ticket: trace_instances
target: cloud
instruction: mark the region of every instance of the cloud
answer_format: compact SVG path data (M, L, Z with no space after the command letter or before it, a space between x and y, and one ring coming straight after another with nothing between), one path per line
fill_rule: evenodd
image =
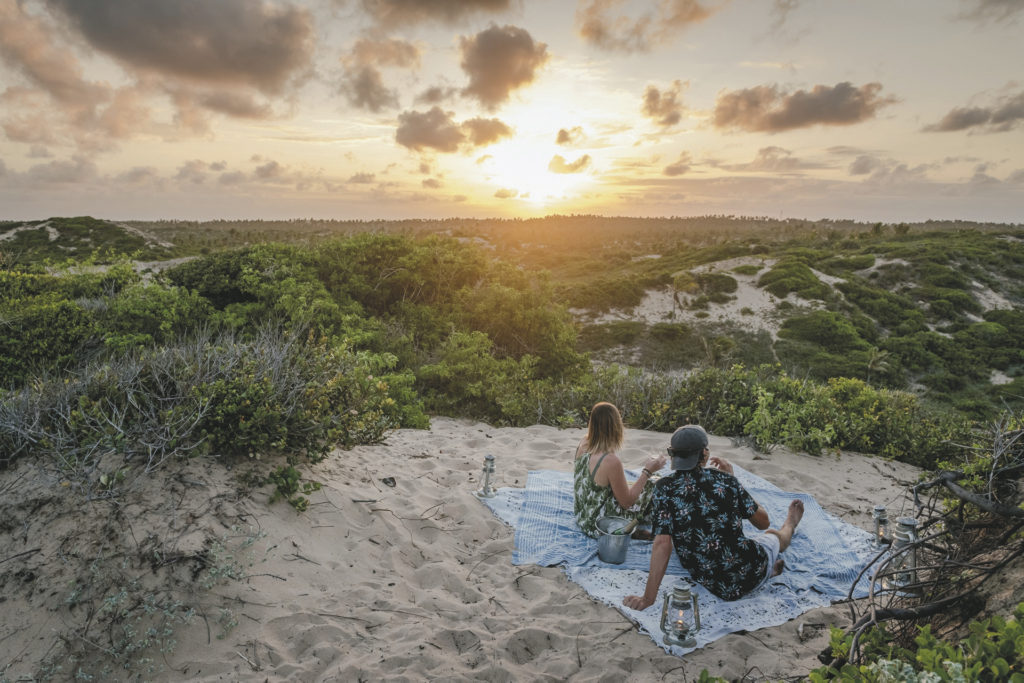
M238 118L262 119L269 118L272 114L270 106L266 103L257 102L254 98L245 93L228 91L215 91L198 94L196 98L198 103L207 109Z
M591 157L585 154L573 162L569 163L560 155L555 155L551 160L548 166L548 170L555 173L564 174L580 173L587 168L591 161Z
M134 185L140 185L160 181L159 175L156 168L147 166L137 166L115 176L117 182Z
M357 41L350 52L348 59L352 62L360 65L375 64L383 67L418 68L420 64L421 50L415 45L407 41L391 38L385 38L379 40L361 39Z
M453 98L458 91L454 88L439 86L435 86L429 88L416 97L416 102L419 103L434 105L440 104Z
M1006 182L1016 184L1024 184L1024 169L1018 169L1010 174L1007 178Z
M514 189L502 188L493 193L495 197L501 199L505 199L514 198L518 196L518 191Z
M0 0L0 57L13 65L32 83L46 92L64 107L72 108L80 112L89 111L110 97L110 88L85 81L82 74L82 68L74 54L64 47L57 44L53 29L38 19L25 13L17 0Z
M379 67L393 67L411 69L420 67L421 50L409 41L388 38L378 40L362 39L357 41L351 50L342 60L345 66L345 72L341 86L341 91L352 106L363 108L375 112L398 106L399 100L397 91L385 85Z
M493 110L508 99L512 91L530 84L535 80L538 71L549 59L546 44L535 42L527 30L509 25L502 27L492 26L470 38L464 37L460 38L461 66L469 77L469 85L463 89L462 94L478 99L488 109Z
M388 88L384 85L382 76L379 70L371 66L361 66L347 72L342 84L342 92L352 106L361 107L373 112L378 112L385 108L397 107L399 103L397 91Z
M849 166L848 171L850 175L866 175L874 172L878 170L886 168L886 162L879 158L871 155L859 155Z
M466 19L481 13L500 13L510 8L510 0L362 0L361 4L366 12L378 23L384 26L415 25L427 21L434 21L450 24L460 23Z
M678 99L683 86L679 80L674 80L671 88L661 91L654 85L648 85L644 93L642 111L645 116L655 121L663 127L675 126L681 120L684 109L683 105Z
M938 123L927 126L923 130L929 132L952 132L980 128L987 132L1005 132L1011 130L1024 122L1024 91L1014 95L1004 96L992 105L985 107L963 107L951 109Z
M83 156L77 155L66 161L59 160L33 166L28 169L26 176L30 183L41 185L72 185L86 183L96 180L99 176L96 164Z
M465 130L470 143L475 146L481 146L493 143L505 137L510 137L513 133L512 129L507 125L498 119L493 118L489 119L475 118L463 122L462 126Z
M776 146L770 146L759 149L753 161L745 164L723 165L724 168L735 171L790 173L806 169L822 168L822 165L803 161L793 156L789 150Z
M561 145L568 145L575 144L581 141L585 136L583 129L579 126L574 127L570 129L561 128L556 135L556 144Z
M712 120L716 128L737 128L745 130L771 133L816 125L851 125L872 118L880 108L895 102L895 97L880 97L881 83L868 83L858 88L846 81L833 86L818 85L809 91L801 90L791 93L783 93L776 85L762 86L719 94Z
M306 69L311 59L314 33L312 15L304 8L261 1L236 0L91 0L43 0L48 6L59 10L93 47L115 58L125 67L199 82L251 86L269 94L279 92L291 78Z
M697 0L657 0L654 12L634 18L626 15L610 16L624 0L584 0L577 6L576 23L578 32L584 40L606 50L622 52L645 52L659 44L668 42L691 24L700 22L712 15L719 8L709 3L702 3Z
M399 114L395 140L400 144L416 151L432 150L449 153L456 152L465 139L464 134L448 113L436 106L424 113L409 111Z
M960 19L1001 22L1014 20L1019 13L1024 10L1024 4L1017 0L962 0L962 4L967 5L960 15Z
M690 153L685 151L679 154L679 157L677 161L667 166L663 170L663 174L672 177L682 175L690 171L692 166L692 159Z
M453 119L450 112L445 112L436 106L425 112L408 111L399 115L399 124L396 134L396 140L399 144L417 151L433 150L445 153L454 153L464 146L473 147L485 146L512 135L513 131L508 125L498 119L475 118L467 120L460 124Z
M371 173L367 173L357 173L351 176L347 181L348 183L357 184L366 184L373 183L375 179L375 174Z
M438 189L442 187L441 181L435 178L429 178L422 180L422 187L430 189Z

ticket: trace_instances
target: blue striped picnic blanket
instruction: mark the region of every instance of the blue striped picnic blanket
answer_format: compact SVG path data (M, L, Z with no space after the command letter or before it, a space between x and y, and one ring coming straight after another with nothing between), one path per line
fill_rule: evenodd
M701 587L697 587L706 629L697 636L699 646L727 633L781 624L812 608L824 606L849 597L866 597L870 583L870 571L858 579L858 575L876 556L871 534L830 515L808 494L787 492L734 464L734 474L757 501L766 508L775 529L784 521L789 503L796 498L803 500L805 511L789 548L783 554L787 570L741 600L732 602L720 601ZM496 498L482 500L495 514L515 529L513 564L561 565L571 579L583 586L592 596L619 609L649 633L659 635L654 641L678 655L684 651L662 645L656 619L660 603L641 614L620 605L625 594L642 594L648 570L652 543L631 540L624 564L614 565L603 563L596 555L597 541L584 535L574 522L572 473L546 470L529 471L525 489L500 489ZM688 575L673 554L662 588L663 592L674 583L672 577ZM747 535L761 533L745 521ZM640 473L627 471L633 478Z

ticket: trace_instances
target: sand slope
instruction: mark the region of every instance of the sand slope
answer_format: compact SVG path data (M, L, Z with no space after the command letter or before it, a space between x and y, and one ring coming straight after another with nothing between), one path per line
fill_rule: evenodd
M498 428L463 420L435 418L430 431L398 430L383 444L339 452L310 470L309 477L324 483L302 515L283 502L267 505L269 486L237 501L229 496L235 475L214 463L194 468L175 505L178 511L194 506L197 516L203 503L223 495L222 515L195 518L212 529L243 524L261 537L251 548L251 578L211 589L232 610L237 626L218 625L212 613L178 632L176 650L163 661L156 680L238 681L475 680L613 680L690 679L704 669L725 677L777 678L817 667L816 654L828 644L827 624L846 625L848 612L840 606L813 611L783 626L724 638L681 659L666 654L618 612L593 601L557 568L511 565L512 532L473 497L485 454L496 456L498 486L523 486L529 469L570 470L572 451L584 430L546 427ZM849 522L869 529L871 506L882 501L894 516L916 471L910 466L852 454L816 458L779 449L763 456L720 437L711 437L712 450L786 489L808 491L829 511ZM0 670L13 679L39 657L61 622L61 586L56 585L43 610L38 585L33 598L1 602ZM640 465L647 454L664 448L668 435L629 429L623 454L625 463ZM56 562L54 548L35 554L36 562ZM150 497L167 498L167 482ZM133 534L145 533L139 512Z

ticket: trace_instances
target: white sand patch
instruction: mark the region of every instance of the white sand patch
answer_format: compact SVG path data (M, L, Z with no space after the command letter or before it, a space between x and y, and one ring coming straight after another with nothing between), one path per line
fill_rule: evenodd
M710 303L703 317L700 310L686 307L691 295L675 292L671 286L648 290L640 304L632 309L616 309L601 315L594 315L583 309L570 309L577 318L592 323L606 323L622 321L638 321L648 325L669 322L691 324L710 323L729 324L753 333L766 330L775 340L781 324L781 317L776 313L780 302L786 301L798 308L821 308L821 302L804 301L792 293L782 300L756 285L757 281L776 261L750 255L702 265L689 272L698 273L726 273L737 281L737 289L731 301L722 304ZM762 266L761 270L752 275L733 272L736 267L752 264ZM841 281L841 279L815 273L820 277Z
M979 282L975 280L971 284L972 294L985 311L1000 309L1014 309L1014 304L1010 300Z
M989 380L990 384L995 385L1005 385L1013 382L1013 378L998 370L993 370Z
M50 242L56 241L59 237L59 232L51 225L49 221L31 225L23 225L6 232L0 236L0 242L14 239L17 234L21 232L40 230L45 228Z

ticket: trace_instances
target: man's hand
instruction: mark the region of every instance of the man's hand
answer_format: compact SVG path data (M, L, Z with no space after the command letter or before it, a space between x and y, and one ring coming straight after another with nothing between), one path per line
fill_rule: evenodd
M730 475L733 474L733 465L724 459L716 456L711 456L708 460L708 466L715 468Z
M635 610L643 610L655 603L654 600L649 600L643 596L629 595L624 598L623 604L628 607Z

